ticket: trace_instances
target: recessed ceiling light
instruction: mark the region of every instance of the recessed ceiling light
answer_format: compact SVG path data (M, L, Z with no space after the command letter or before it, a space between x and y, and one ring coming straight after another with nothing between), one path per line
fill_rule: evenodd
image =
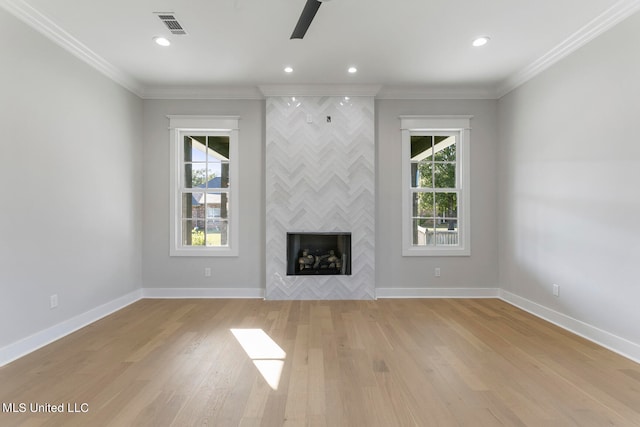
M485 45L489 42L490 38L491 37L486 36L482 36L477 38L472 42L472 44L475 48L476 47L484 46Z
M357 68L352 66L348 68L348 72L351 74L353 74L357 72Z
M170 46L171 43L167 38L159 36L157 36L152 39L154 40L156 44L166 47L166 46Z
M292 73L294 71L292 67L288 66L284 68L284 71L287 73Z

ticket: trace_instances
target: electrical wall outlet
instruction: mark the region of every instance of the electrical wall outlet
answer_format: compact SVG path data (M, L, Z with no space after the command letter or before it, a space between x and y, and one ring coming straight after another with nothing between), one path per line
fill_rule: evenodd
M559 285L555 284L553 284L553 295L557 297L559 297Z
M50 308L52 309L57 307L58 305L58 295L56 294L54 294L50 296Z
M207 277L211 277L211 268L208 267L204 269L204 276Z
M435 277L441 277L441 269L438 267L437 266L434 270L434 273Z

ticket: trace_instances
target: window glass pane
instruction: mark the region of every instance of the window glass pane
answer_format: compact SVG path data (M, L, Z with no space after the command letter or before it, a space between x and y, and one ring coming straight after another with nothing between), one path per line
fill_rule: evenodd
M433 163L423 162L421 163L411 163L411 186L415 188L433 188Z
M435 136L434 151L435 151L434 160L437 161L447 161L456 162L456 136Z
M204 219L218 218L227 219L228 215L228 195L224 193L198 192L193 193L183 193L182 198L182 218L188 218L193 219L196 225L201 228L204 228Z
M207 219L211 219L220 218L221 212L220 207L216 207L208 206L206 208L206 217Z
M208 142L207 159L210 169L208 188L228 188L229 184L229 175L230 145L228 136L208 136Z
M226 220L229 218L229 194L225 193L214 193L218 201L210 207L218 208L220 213L218 218Z
M457 230L457 218L437 218L435 222L435 226L438 232L439 231L452 231Z
M230 144L228 136L209 136L207 141L208 153L210 160L214 158L220 160L228 161L230 157Z
M432 160L433 152L433 136L425 136L411 135L411 145L410 149L411 153L411 161L415 161Z
M217 162L207 164L209 165L207 188L229 188L229 162L221 162L217 161Z
M194 207L197 203L195 195L200 193L183 193L181 199L181 218L193 218L192 214Z
M217 246L228 246L228 220L217 220L207 220L206 225L206 246L216 247Z
M421 218L419 219L413 219L412 231L413 237L413 245L420 246L424 246L433 245L434 227L434 222L433 218Z
M190 213L182 213L186 217L190 217L195 219L214 218L219 218L228 219L228 213L229 195L225 193L213 192L195 192L193 193L184 193L183 198L183 206L185 206L189 203L191 203L192 208Z
M188 163L184 165L184 178L185 188L204 188L207 178L207 165L204 163Z
M187 219L182 221L182 246L205 246L205 235L204 228L196 225L196 220ZM204 225L204 221L201 221L203 225Z
M415 192L417 193L413 193L413 217L434 217L434 193L428 192L424 193L420 192L421 193Z
M434 240L436 246L457 246L459 241L459 234L457 230L451 230L441 229L437 228L436 231Z
M455 163L433 163L434 173L434 178L435 188L456 188L456 172Z
M458 208L457 193L450 192L452 193L435 193L435 203L436 215L441 218L457 218L458 214Z
M206 162L206 136L188 136L184 136L184 162Z
M418 163L414 162L410 162L410 185L412 188L419 187L419 182L420 180L418 168Z
M459 233L457 226L457 218L438 218L435 222L435 232L434 241L436 246L454 246L458 245L458 241Z

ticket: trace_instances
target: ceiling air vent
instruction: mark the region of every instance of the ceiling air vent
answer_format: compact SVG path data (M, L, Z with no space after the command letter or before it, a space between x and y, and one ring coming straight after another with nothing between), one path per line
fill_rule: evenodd
M186 32L173 13L157 12L155 13L169 30L172 34L177 35L186 35Z

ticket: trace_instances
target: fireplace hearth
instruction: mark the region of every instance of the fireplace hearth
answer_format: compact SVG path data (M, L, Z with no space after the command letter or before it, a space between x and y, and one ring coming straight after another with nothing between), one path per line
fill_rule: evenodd
M306 232L304 233L287 233L287 275L351 275L351 233L324 232L314 233Z

